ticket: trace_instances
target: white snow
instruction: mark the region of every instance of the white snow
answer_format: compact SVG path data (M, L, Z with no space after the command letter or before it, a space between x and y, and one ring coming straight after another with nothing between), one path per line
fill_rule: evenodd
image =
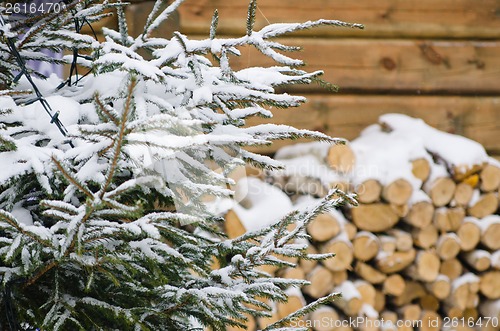
M408 205L411 206L420 202L427 202L431 203L432 202L429 196L422 190L414 190L408 202Z
M365 303L364 304L363 303L359 312L358 311L358 316L365 316L369 318L378 318L379 316L378 312L370 305Z
M480 279L477 275L474 274L469 272L469 273L464 274L461 276L452 281L452 291L454 291L461 286L468 283L479 283Z
M251 231L260 229L277 221L287 214L292 210L292 204L288 196L279 189L256 178L248 177L245 179L241 179L247 181L248 193L244 199L250 202L251 207L248 210L239 204L235 204L233 209L243 224L247 231Z
M344 176L334 171L325 164L312 155L305 155L289 159L284 159L280 161L284 164L284 169L270 172L270 175L276 177L288 177L297 179L304 179L304 183L306 183L308 178L318 179L321 184L326 188L329 188L332 183L343 182L349 181Z
M450 280L449 277L443 274L439 274L434 281L435 282L444 281L449 283Z
M356 156L356 162L354 172L353 170L355 183L361 183L366 180L371 179L377 179L382 185L386 185L400 178L406 179L417 191L423 183L412 175L411 161L420 158L430 158L423 147L421 140L418 136L414 136L404 132L383 132L381 128L377 125L372 125L365 129L361 134L361 136L352 141L350 145Z
M450 232L446 233L441 235L440 236L437 243L435 244L438 246L443 242L446 240L451 239L452 239L458 243L460 242L460 240L456 233Z
M431 163L431 171L428 178L423 187L424 191L430 191L436 183L436 180L440 178L448 178L449 176L445 166L440 164Z
M33 225L33 219L31 215L30 211L22 207L22 204L23 203L19 202L15 204L11 213L16 219L19 222L26 225Z
M386 114L379 117L379 122L389 126L395 132L403 132L410 135L419 136L423 143L424 148L438 155L445 160L451 165L456 166L464 166L471 167L474 165L481 164L488 161L488 156L483 146L476 142L465 137L444 132L436 129L426 124L423 120L414 118L400 114Z
M479 220L477 223L480 227L481 228L481 232L483 233L491 226L495 224L500 224L500 216L498 215L489 215Z
M24 107L23 111L19 112L25 125L45 134L55 141L60 140L62 135L61 133L55 124L51 123L51 118L40 103L37 102ZM50 106L54 114L59 113L58 118L68 130L73 125L77 124L80 117L80 104L76 101L70 98L55 95L46 97L46 100Z
M372 232L364 231L360 231L359 233L358 231L355 237L356 238L366 237L370 240L366 242L367 247L372 242L379 242L379 238L374 234Z
M478 249L468 253L468 257L472 258L473 259L477 259L486 258L490 260L492 259L492 254L489 252L485 250Z
M497 251L491 254L491 266L496 269L499 270L500 270L500 250Z
M293 208L297 210L309 211L319 204L321 200L313 197L310 195L301 195L295 202ZM336 219L343 233L344 225L349 222L341 212L335 209L332 209L327 212L330 214Z
M290 159L295 158L306 155L314 155L318 160L323 161L326 157L329 149L332 144L328 142L312 142L310 143L300 143L287 146L280 148L276 153L274 157L279 160Z
M481 194L479 190L478 189L474 189L470 200L468 204L469 207L473 206L480 200L481 196Z
M338 292L342 294L342 299L346 301L348 301L355 298L361 299L361 295L355 286L352 281L346 280L336 287L335 286L334 292Z

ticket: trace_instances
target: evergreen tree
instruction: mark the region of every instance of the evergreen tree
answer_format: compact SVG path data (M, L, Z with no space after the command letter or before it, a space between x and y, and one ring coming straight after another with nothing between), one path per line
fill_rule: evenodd
M256 316L270 316L270 306L257 299L263 297L285 302L287 287L304 285L305 281L274 278L257 268L264 265L293 266L279 257L323 259L331 255L306 255L306 246L294 240L306 237L304 228L313 217L346 202L355 203L352 197L334 190L316 207L291 213L271 226L249 232L235 239L225 239L215 206L233 196L231 179L226 176L233 168L248 163L264 168L280 168L280 164L267 157L246 151L242 147L269 143L273 140L305 137L343 143L320 133L277 125L245 126L245 119L254 116L271 117L270 106L282 108L299 106L305 98L276 92L277 85L319 83L321 72L309 73L297 68L304 63L281 53L296 50L272 40L284 34L321 25L360 27L338 21L324 20L299 24L273 24L254 32L256 0L250 2L247 23L247 34L239 38L221 39L216 37L218 14L214 13L209 37L204 40L191 40L177 31L171 39L151 38L151 33L183 2L179 0L162 9L162 0L157 1L140 36L133 38L128 33L122 3L81 1L68 2L62 12L1 22L0 79L6 88L0 92L0 248L1 305L0 324L3 330L202 330L207 327L222 331L228 325L243 326L246 312ZM89 69L90 75L73 75L63 83L53 76L47 79L25 66L27 60L72 63L72 74L77 67ZM231 69L231 57L239 54L239 47L251 45L277 62L273 67L236 70ZM79 33L82 26L102 18L103 9L115 7L119 22L119 31L104 29L105 42ZM290 319L307 313L336 295L331 295L270 326L264 330L300 330L286 326ZM59 61L43 54L44 48L72 54ZM215 203L206 202L206 196L216 197Z

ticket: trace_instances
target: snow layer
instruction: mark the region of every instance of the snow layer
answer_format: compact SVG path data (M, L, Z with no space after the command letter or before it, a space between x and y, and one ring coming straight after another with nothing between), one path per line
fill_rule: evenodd
M248 201L251 207L248 209L239 204L235 204L233 209L243 224L247 231L257 230L269 225L277 221L287 214L292 210L292 204L289 197L279 189L256 178L248 177L241 180L247 182L247 194L243 201Z
M317 179L322 183L324 187L329 187L331 183L345 181L345 177L332 170L323 162L319 160L313 155L304 155L293 158L281 160L285 167L283 170L278 170L271 172L271 175L277 177L284 177L313 178Z
M412 118L408 116L400 114L385 114L380 117L379 122L384 124L391 128L395 132L399 132L419 137L423 143L425 149L438 155L445 160L451 165L456 166L466 166L471 167L474 165L481 164L489 160L488 156L482 145L465 137L440 131L426 124L423 120Z
M327 155L329 149L332 143L324 142L313 142L309 143L302 143L286 146L277 151L274 158L281 160L295 158L300 156L309 155L313 155L319 160L324 160Z
M429 159L429 155L424 148L420 137L403 132L383 132L380 126L376 125L372 125L365 129L357 139L353 140L350 145L356 156L356 163L354 171L355 184L357 184L369 179L377 179L382 185L386 185L400 178L407 179L415 189L420 189L422 182L412 175L411 160L422 158Z

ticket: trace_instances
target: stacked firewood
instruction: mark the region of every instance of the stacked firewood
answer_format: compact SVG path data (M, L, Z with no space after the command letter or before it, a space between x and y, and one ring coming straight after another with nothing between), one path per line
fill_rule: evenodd
M321 262L301 260L294 269L267 270L282 277L307 279L312 284L292 293L288 303L276 303L275 317L251 321L251 328L262 328L313 300L334 292L342 293L342 297L329 306L323 307L295 326L305 326L317 331L336 330L413 330L416 325L422 330L470 330L498 330L500 314L500 217L497 213L499 208L500 163L490 158L479 144L462 137L438 131L418 120L401 115L382 115L379 123L366 129L359 138L346 145L330 145L323 143L302 144L283 148L275 156L288 167L283 171L268 173L265 179L279 189L276 197L261 198L268 203L267 211L281 206L272 202L288 196L296 208L313 203L335 186L358 195L359 206L332 211L318 216L307 227L311 253L335 253L336 257ZM228 232L238 235L253 225L251 207L245 216L235 208L226 216ZM359 318L362 323L348 325L336 321Z

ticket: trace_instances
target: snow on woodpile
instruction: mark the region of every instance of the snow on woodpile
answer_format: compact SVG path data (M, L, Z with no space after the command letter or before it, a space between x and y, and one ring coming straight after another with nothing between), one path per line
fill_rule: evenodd
M499 318L500 306L500 218L499 214L500 163L489 157L481 145L467 138L434 129L421 120L398 114L388 114L380 117L379 123L367 127L359 137L344 145L332 145L322 142L299 144L286 147L276 153L275 158L285 165L285 170L267 172L263 179L251 179L252 185L266 188L261 195L249 194L247 198L226 215L227 227L238 227L238 234L258 228L296 208L303 210L314 204L331 189L336 187L358 195L359 206L331 211L318 216L306 227L310 254L336 253L335 257L322 262L311 260L292 261L297 263L297 267L272 270L276 275L306 279L312 283L302 288L303 299L295 300L293 307L331 293L341 292L342 298L309 316L313 330L331 330L321 326L320 320L327 317L333 320L363 317L365 321L382 318L395 324L399 320L439 320L442 324L446 317L453 318ZM495 323L481 330L496 330ZM277 309L287 310L281 303Z

